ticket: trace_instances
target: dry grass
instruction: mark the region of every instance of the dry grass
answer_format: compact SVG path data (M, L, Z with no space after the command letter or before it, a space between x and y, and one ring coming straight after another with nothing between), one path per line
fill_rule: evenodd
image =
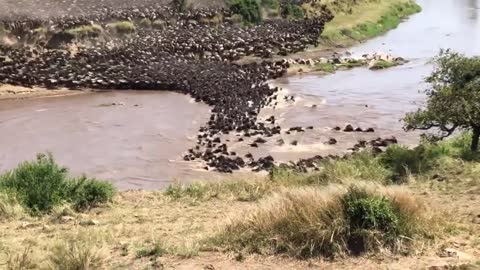
M5 196L0 198L0 207L3 216L0 222L0 268L19 269L18 265L29 265L35 269L51 269L58 265L83 266L88 265L108 269L148 269L162 266L183 269L201 269L211 264L220 269L238 268L243 269L303 269L311 263L321 268L353 268L361 265L368 269L376 269L396 265L395 269L427 267L438 263L447 264L471 263L474 258L480 256L480 201L480 166L478 162L460 160L462 144L449 142L445 145L432 146L431 152L441 153L431 170L421 174L409 176L411 180L402 186L384 186L390 174L377 159L360 155L348 160L331 161L323 163L319 172L306 174L288 170L274 170L268 178L256 178L228 182L200 183L189 185L175 184L165 191L128 191L117 194L113 203L78 213L68 206L57 206L44 217L32 217L25 214L19 206ZM350 215L364 217L363 209L374 209L386 214L389 226L367 227L360 230L352 226ZM358 211L345 211L345 196L352 184L358 185L359 179L369 181L359 185L366 190L367 197L360 197L362 203L352 203ZM361 246L360 250L377 251L382 262L365 256L355 257L345 256L358 253L351 246ZM447 248L453 248L470 256L457 259L439 256ZM340 261L324 262L321 255L341 257ZM286 254L291 256L263 256L249 255L245 253ZM444 220L437 221L430 209L435 209ZM352 235L363 241L352 245ZM318 256L306 262L297 258ZM217 252L232 249L236 254ZM447 224L442 230L436 224ZM213 237L217 242L204 241ZM412 256L395 256L408 253Z
M224 222L229 214L240 208L244 208L248 205L243 202L224 200L213 200L198 202L194 200L173 200L159 192L136 191L127 191L118 195L112 205L93 209L88 212L78 213L67 207L58 207L54 209L52 214L42 217L27 217L20 219L11 219L5 222L0 222L0 266L7 259L6 252L11 259L23 253L26 246L33 246L29 255L30 260L36 263L39 267L50 269L61 262L61 264L78 265L88 263L98 265L102 263L103 267L109 269L143 269L147 266L152 266L151 257L137 258L135 253L140 249L153 247L160 239L165 243L166 257L182 259L196 256L199 252L198 241L215 232ZM61 252L68 249L72 252Z
M98 262L106 269L141 269L159 267L159 265L180 267L178 269L200 269L212 263L217 268L263 269L267 268L290 269L307 267L307 263L299 260L249 256L243 253L244 262L237 262L228 254L208 251L201 243L236 222L241 222L244 229L292 233L292 237L300 240L293 245L282 245L294 256L308 255L323 238L329 244L332 236L339 240L340 229L346 222L343 216L340 198L348 189L345 185L331 185L316 187L295 187L297 180L285 181L266 193L260 203L252 201L239 201L233 196L219 196L205 200L188 197L174 199L159 192L131 191L119 193L111 207L103 207L84 213L77 213L67 207L56 207L51 215L40 218L25 217L21 219L14 218L0 223L0 266L7 261L7 254L12 266L16 262L28 262L39 268L52 268L52 259L74 263L89 261ZM451 180L435 182L436 186L430 186L424 180L410 183L416 196L412 198L408 187L384 187L378 184L367 184L370 191L387 197L399 206L399 210L418 220L413 223L420 224L421 220L430 220L430 213L420 201L426 201L435 209L448 210L448 215L438 214L447 217L449 225L438 243L462 243L467 249L463 251L473 255L480 251L480 243L474 244L479 236L477 230L470 226L479 205L473 194L463 193L462 188L450 189L460 184ZM429 266L432 260L451 263L447 258L438 258L436 246L425 245L422 250L421 245L430 241L419 238L412 247L407 239L402 243L395 243L397 253L409 248L421 250L415 256L403 257L399 260L383 256L381 266L397 265L395 269L418 268L418 262L422 260L422 265ZM317 259L309 262L321 268L340 268L364 265L366 269L378 269L380 262L363 257L360 261L351 257L328 263ZM432 223L408 230L432 229ZM301 232L311 245L305 243L295 234ZM97 225L80 225L89 220L97 220ZM263 252L271 252L273 247L265 244ZM75 255L66 255L62 250L73 250ZM90 253L81 252L86 247L94 247ZM467 180L462 187L468 187L472 180ZM278 248L282 247L281 238L277 238ZM31 247L29 252L25 253L26 247ZM69 243L78 243L73 248Z
M48 267L51 269L63 270L94 269L106 269L107 254L98 248L103 245L95 238L97 235L88 231L82 231L75 235L67 237L54 245L48 258Z
M0 192L0 222L7 220L11 220L11 219L20 217L24 214L24 210L23 209L14 197L8 195Z
M386 249L395 253L404 253L412 251L415 243L422 242L435 234L433 228L436 224L424 204L401 189L393 188L387 188L377 185L358 184L353 187L348 188L344 186L332 185L322 188L302 188L283 191L275 194L263 201L257 209L248 214L242 213L239 218L231 222L222 233L211 240L214 246L219 245L231 250L242 252L268 254L286 253L292 256L304 258L321 255L329 257L368 252L376 252ZM365 221L358 225L358 219L352 220L351 211L360 211L354 207L374 207L378 213L370 212L371 216L365 217ZM361 202L361 205L350 205L349 196L354 196L353 203ZM377 201L384 205L378 208ZM371 221L373 225L364 225ZM388 223L383 227L382 222Z
M136 28L135 24L133 22L129 21L121 21L117 22L113 22L106 25L106 29L111 30L118 34L127 34L135 32Z

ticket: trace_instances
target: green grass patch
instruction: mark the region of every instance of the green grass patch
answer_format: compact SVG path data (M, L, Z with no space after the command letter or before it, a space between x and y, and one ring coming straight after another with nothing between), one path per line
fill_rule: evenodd
M390 0L382 0L378 1L367 1L357 4L350 8L351 12L346 12L342 9L333 9L335 13L335 17L331 22L327 23L321 37L321 42L328 45L347 46L355 42L362 41L378 36L398 26L403 19L411 15L421 11L421 7L413 1L409 0L396 1Z
M38 154L36 160L24 162L15 169L8 172L0 176L0 192L3 192L13 197L26 209L33 214L42 214L50 211L56 206L66 203L71 203L78 210L82 210L97 206L99 204L111 200L115 191L111 183L86 178L74 179L69 178L67 169L58 165L50 154Z
M362 60L359 60L351 59L343 63L339 64L338 63L337 68L350 69L357 67L361 67L367 64L366 63L366 62Z
M67 33L72 35L76 37L77 38L97 37L102 33L103 29L100 25L93 24L91 25L83 25L78 27L65 30Z
M393 67L399 65L399 63L395 61L388 61L382 60L378 60L374 62L374 63L370 68L370 69L375 70L385 69Z
M328 73L332 73L335 72L336 69L334 64L330 63L316 63L314 67L314 71L320 71Z
M197 200L208 200L214 198L232 199L240 201L256 201L271 191L271 183L264 181L250 181L238 180L236 181L230 181L207 183L198 182L190 184L182 184L178 183L170 185L164 192L165 195L173 199L187 198Z

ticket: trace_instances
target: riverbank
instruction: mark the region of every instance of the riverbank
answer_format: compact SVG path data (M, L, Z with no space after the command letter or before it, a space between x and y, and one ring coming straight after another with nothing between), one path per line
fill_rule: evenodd
M77 95L87 93L89 92L85 90L83 91L78 90L62 89L51 90L43 88L34 87L30 88L17 86L7 85L0 85L0 101L6 100L17 99L35 98L52 97L68 96L73 95Z
M391 0L381 0L377 1L373 0L359 1L354 4L349 0L344 1L331 2L326 3L333 12L334 18L324 26L326 27L319 38L319 45L315 47L310 47L308 50L290 55L290 58L303 58L303 59L324 57L329 58L334 54L342 54L350 47L381 35L397 27L400 23L416 13L421 12L422 8L414 0L403 0L399 1Z
M175 184L163 191L129 191L118 193L111 202L78 212L73 204L59 205L42 217L32 217L14 200L5 200L5 196L0 197L0 227L2 234L0 242L0 264L16 269L21 265L28 269L88 266L101 269L222 269L234 267L238 269L333 269L361 267L365 269L477 269L480 265L478 259L480 255L480 205L477 199L480 194L479 162L467 154L469 143L468 135L436 145L423 145L424 154L398 146L391 146L384 155L374 156L365 152L344 160L318 162L319 172L303 173L285 168L274 169L270 176L213 183L198 183L189 185ZM311 246L312 253L299 253L308 241L320 241L323 230L331 230L325 217L315 222L316 216L304 207L325 212L336 197L351 193L354 186L367 192L366 202L381 203L371 211L388 211L388 202L396 205L392 217L381 222L391 222L401 216L401 224L409 224L407 230L394 238L394 245L390 246L386 231L365 227L365 233L372 233L381 246L370 246L353 257L354 251L338 242L339 246L333 257L321 250L326 246L318 244ZM327 237L336 244L349 224L341 214L343 210L334 208L331 213L337 217L334 232ZM405 222L405 213L414 213L414 218ZM306 231L310 221L313 231ZM303 202L296 207L297 199Z
M326 24L325 28L321 35L320 41L322 45L337 47L347 47L352 45L375 37L385 33L390 30L395 28L405 19L409 16L421 11L421 7L412 0L382 0L378 1L360 1L360 3L347 10L341 9L334 13L334 19Z

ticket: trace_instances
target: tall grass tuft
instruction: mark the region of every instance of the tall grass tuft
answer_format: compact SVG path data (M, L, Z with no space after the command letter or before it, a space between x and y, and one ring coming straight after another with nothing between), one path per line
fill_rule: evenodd
M258 209L245 215L226 226L222 232L207 241L210 245L240 252L268 254L286 254L294 257L307 258L318 256L333 257L340 255L354 255L385 250L393 252L407 252L413 249L414 240L424 240L429 229L426 224L430 220L426 213L424 205L411 195L400 190L390 189L385 189L380 186L353 185L349 188L335 185L320 188L300 188L279 192L262 202Z
M106 264L106 257L93 239L86 235L84 236L70 239L66 239L54 246L48 258L50 269L61 270L77 270L81 269L85 270L90 269L104 269Z
M2 192L0 192L0 222L6 220L16 217L24 213L23 209L18 203L18 202L15 197L14 197Z
M32 251L31 247L27 246L23 251L23 252L16 254L8 252L7 253L6 262L4 265L0 264L0 266L5 266L5 270L21 270L38 269L38 265L34 262L31 255Z

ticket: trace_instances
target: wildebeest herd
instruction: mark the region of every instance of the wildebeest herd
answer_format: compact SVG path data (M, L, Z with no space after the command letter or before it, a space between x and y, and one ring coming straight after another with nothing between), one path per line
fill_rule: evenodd
M38 86L52 89L63 87L73 89L119 89L175 91L190 95L197 100L212 106L212 112L209 122L199 130L197 145L184 156L184 160L204 160L210 167L222 172L231 172L247 166L256 170L272 168L274 159L269 156L255 160L251 157L242 158L229 150L227 145L220 140L219 135L234 132L242 136L259 135L269 137L280 133L281 128L272 121L263 123L257 119L260 109L276 102L276 89L268 86L267 80L282 76L289 64L285 61L274 62L266 59L275 54L286 55L316 44L326 22L332 19L331 14L325 7L321 16L300 20L269 20L257 26L244 27L227 20L232 15L229 10L218 8L196 9L180 13L168 6L146 2L135 6L121 7L97 7L82 14L53 15L48 17L4 16L2 23L4 28L20 39L41 26L54 33L49 37L67 36L61 46L75 41L73 37L69 38L64 30L85 25L99 24L103 26L109 22L127 20L133 23L143 19L162 21L161 27L138 27L134 33L90 42L88 46L80 46L73 52L65 47L50 49L48 40L31 45L0 46L0 83L28 87ZM258 56L265 60L240 65L234 62L248 56ZM214 24L208 19L219 16L222 20Z

